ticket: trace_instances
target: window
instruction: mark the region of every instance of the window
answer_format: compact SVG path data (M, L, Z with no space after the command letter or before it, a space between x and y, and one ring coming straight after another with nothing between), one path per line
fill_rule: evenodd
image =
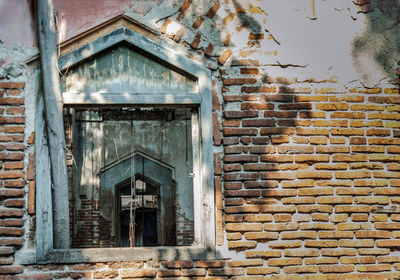
M91 198L99 203L93 203L90 211L98 211L100 219L107 215L107 219L85 242L76 238L71 249L64 250L53 248L52 241L55 234L52 230L51 186L49 179L48 151L46 146L36 146L37 186L37 206L36 249L34 255L29 251L20 250L18 258L24 263L40 261L53 262L91 262L121 260L176 259L200 259L215 258L214 189L213 185L211 87L209 70L182 55L176 55L165 45L157 43L123 25L110 32L107 27L87 36L93 40L88 43L85 37L79 37L76 44L71 43L67 47L80 46L59 57L59 69L65 72L61 82L65 108L66 122L69 126L71 149L76 165L87 165L91 168L70 167L70 200L76 203L84 203L86 199ZM173 122L181 122L182 130L169 140L180 150L174 154L184 159L185 183L179 179L178 172L182 172L179 161L171 162L143 147L135 140L152 131L154 137L163 130L167 134L171 132ZM127 208L132 205L136 212L135 248L114 248L127 245ZM191 210L187 211L175 201L186 195L192 197ZM43 127L42 111L44 107L40 98L37 108L37 127ZM84 224L84 220L77 221L78 212L65 219L71 223ZM142 133L140 122L159 127ZM163 179L172 181L167 192L160 177L160 173L167 174ZM43 129L38 129L35 143L42 143L44 136ZM126 170L127 176L109 176L115 170ZM110 197L101 192L102 184L114 192ZM107 141L120 135L124 136L117 145ZM100 130L105 128L107 122L111 123L107 136ZM98 142L87 141L90 133L97 137ZM101 230L112 232L107 239L102 237ZM161 217L174 216L168 223ZM108 199L109 208L100 205ZM121 168L132 163L136 168ZM131 188L132 180L136 186L133 194ZM90 143L92 148L78 147ZM155 167L152 174L146 166ZM87 188L79 192L73 191L79 188ZM108 221L111 231L104 226ZM76 137L81 137L84 141L76 141ZM108 184L109 177L115 181ZM71 213L77 209L71 206ZM79 132L79 127L87 127ZM186 138L186 131L191 131ZM148 142L144 137L142 143Z
M73 248L99 247L190 246L194 241L193 179L192 120L197 114L197 107L155 108L139 108L135 107L111 108L84 108L66 109L64 115L65 125L71 161L69 166L71 239Z

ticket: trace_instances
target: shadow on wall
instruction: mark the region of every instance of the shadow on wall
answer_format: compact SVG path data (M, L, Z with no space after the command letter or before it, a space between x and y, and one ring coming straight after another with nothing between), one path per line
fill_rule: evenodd
M359 0L355 2L358 8L366 18L366 26L364 32L353 41L353 62L363 81L367 87L373 87L383 80L392 83L398 84L398 74L395 72L399 69L400 55L400 51L398 47L400 44L400 33L398 30L400 23L400 3L380 0L363 1ZM382 76L387 78L381 78Z

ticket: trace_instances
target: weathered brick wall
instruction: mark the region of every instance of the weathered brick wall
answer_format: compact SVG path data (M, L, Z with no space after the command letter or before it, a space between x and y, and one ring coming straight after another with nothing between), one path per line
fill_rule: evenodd
M398 199L399 189L399 135L398 90L394 88L346 89L337 84L305 84L281 85L261 83L257 77L248 78L244 75L228 75L224 80L223 106L236 109L222 111L222 143L225 152L217 155L216 160L222 160L222 173L224 205L224 228L229 249L242 252L244 263L250 265L246 270L247 275L322 273L358 273L393 272L397 271L399 241L398 237L399 215ZM255 62L237 63L241 73L256 72ZM359 275L352 278L361 279L374 276ZM390 279L392 275L381 275L382 279Z
M24 234L26 226L24 217L25 213L32 215L35 211L33 202L35 195L34 168L34 156L31 154L25 156L24 151L27 145L33 144L32 137L28 139L26 144L24 139L25 119L24 92L25 84L20 82L0 82L0 188L0 195L1 199L0 214L0 274L19 273L23 271L23 266L13 266L14 258L14 252L20 248L25 243L29 243L28 236Z
M223 259L212 261L147 261L21 266L13 263L13 252L33 240L25 229L33 227L24 223L23 217L34 214L34 181L32 165L34 157L25 148L33 143L31 138L23 134L23 84L0 83L0 110L2 126L0 132L1 177L0 264L0 279L24 279L150 279L154 278L187 279L394 279L400 278L400 162L400 95L395 81L373 88L355 87L331 77L324 79L300 79L285 76L284 70L298 66L274 64L283 71L281 76L271 76L266 69L259 46L264 40L276 40L268 31L259 34L249 31L245 39L248 49L237 51L230 39L250 25L244 19L247 11L239 5L232 10L217 15L230 1L210 3L202 12L196 13L191 10L192 1L185 1L176 13L159 22L162 40L168 40L184 47L191 58L200 61L212 70L214 160L215 208L217 247L223 251ZM235 32L213 32L211 26L215 29L232 25L236 21ZM260 60L244 58L253 50L260 53Z

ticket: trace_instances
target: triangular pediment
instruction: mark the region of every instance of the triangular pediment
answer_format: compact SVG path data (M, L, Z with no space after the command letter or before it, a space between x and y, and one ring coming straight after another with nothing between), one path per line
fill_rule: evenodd
M166 92L183 93L197 93L196 81L188 77L150 57L133 49L125 44L119 44L107 50L92 56L85 61L69 69L60 79L62 92L67 92L78 93L82 92L119 93L149 93L149 94Z
M202 94L208 93L210 71L199 63L195 62L184 55L177 54L175 48L166 42L160 41L156 34L132 25L128 26L126 19L122 19L124 24L105 26L88 33L87 37L83 34L79 35L75 41L70 41L61 51L61 55L59 59L59 68L61 72L61 89L64 94L64 104L97 103L110 104L115 103L115 99L120 100L116 103L154 103L154 97L150 102L146 97L157 95L157 103L182 104L199 104Z

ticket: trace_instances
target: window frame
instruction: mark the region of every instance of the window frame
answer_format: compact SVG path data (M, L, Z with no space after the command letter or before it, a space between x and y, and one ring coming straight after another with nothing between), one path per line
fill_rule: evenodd
M36 139L37 193L43 195L37 195L36 205L37 213L36 244L34 256L21 256L21 263L43 262L48 263L66 263L145 260L181 260L216 259L214 202L212 125L211 73L209 69L181 54L177 54L168 47L167 43L156 42L132 30L126 26L122 26L89 42L82 45L59 58L59 68L61 72L113 46L123 43L138 49L152 58L196 80L198 89L197 93L177 94L166 92L161 94L131 93L111 93L108 98L100 97L99 93L63 93L64 106L88 106L92 105L111 106L193 106L198 108L198 114L192 114L192 139L193 151L198 151L193 161L194 179L193 185L194 201L195 245L189 246L120 248L53 249L51 187L49 177L49 171L48 148L44 145L45 135L44 130L38 129L43 123L41 115L43 108L43 100L39 98L36 124L37 130Z

